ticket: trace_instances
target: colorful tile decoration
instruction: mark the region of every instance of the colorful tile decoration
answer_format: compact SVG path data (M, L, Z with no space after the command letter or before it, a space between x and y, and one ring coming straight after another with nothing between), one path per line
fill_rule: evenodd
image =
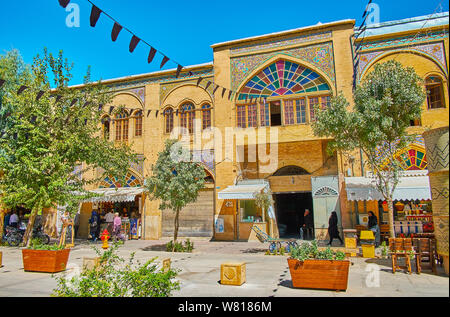
M238 100L246 100L252 98L265 98L273 96L279 96L321 91L329 91L330 87L320 75L313 71L305 67L292 62L280 59L264 69L250 80L241 90L238 96Z
M325 73L334 85L335 79L335 74L333 53L332 44L331 42L324 43L298 48L283 50L262 54L258 54L231 58L231 70L232 90L236 91L249 74L261 67L261 65L270 59L278 55L285 55L287 60L292 57L303 60L313 65ZM265 69L269 68L269 72L276 75L278 72L278 68L274 70L269 67ZM293 69L285 67L284 70L292 73ZM276 90L282 86L273 89L274 92ZM277 93L283 93L282 90ZM279 67L275 65L274 67Z
M406 147L401 149L398 149L394 155L394 157L400 164L404 170L423 170L427 168L428 163L427 159L425 146L425 142L422 136L418 135L414 141ZM386 155L386 151L384 151L381 146L378 150L377 156L380 161L384 160L382 166L388 165L391 160L385 159Z
M101 183L99 187L100 188L111 188L132 187L140 187L142 184L136 176L129 172L128 172L126 176L125 185L122 186L119 179L115 177L110 176L112 175L106 177Z
M263 50L276 48L284 46L294 45L318 40L329 39L332 35L332 31L323 32L307 35L298 36L290 38L283 40L276 40L266 41L262 43L242 46L237 47L230 49L231 56L233 55L245 53L249 53Z

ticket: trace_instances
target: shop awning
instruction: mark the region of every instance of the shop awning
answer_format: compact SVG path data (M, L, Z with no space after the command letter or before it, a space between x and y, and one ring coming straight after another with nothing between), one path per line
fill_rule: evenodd
M218 193L218 199L255 199L255 195L263 190L264 188L269 187L269 182L262 180L246 180L248 181L243 181L235 185L229 186L223 190Z
M396 188L393 195L393 200L431 200L431 193L429 180L429 176L405 176L400 178L399 183ZM352 201L384 200L384 198L380 192L376 189L373 179L368 177L345 177L345 183L347 195L347 200Z
M125 202L134 201L136 196L143 193L147 189L140 187L124 187L120 188L102 188L88 191L91 193L98 194L102 196L92 197L85 200L82 202Z

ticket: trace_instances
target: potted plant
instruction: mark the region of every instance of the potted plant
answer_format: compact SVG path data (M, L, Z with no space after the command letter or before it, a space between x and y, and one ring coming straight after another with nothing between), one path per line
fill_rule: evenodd
M40 241L33 239L29 248L25 249L22 249L24 271L43 272L50 273L54 273L64 271L66 267L69 257L70 249L64 249L64 246L58 246L57 244L51 245L43 245Z
M320 289L343 290L347 289L349 267L351 262L345 258L345 253L338 251L333 251L328 247L324 250L319 250L316 241L302 243L298 246L292 248L291 253L291 257L287 259L290 271L293 287L298 288Z

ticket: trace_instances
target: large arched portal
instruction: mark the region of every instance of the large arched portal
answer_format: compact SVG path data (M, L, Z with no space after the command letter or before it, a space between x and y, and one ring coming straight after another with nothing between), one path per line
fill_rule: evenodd
M300 229L307 221L304 216L306 208L310 211L310 222L313 218L313 201L311 192L309 188L311 186L304 186L307 188L299 188L293 191L286 188L286 190L277 190L273 195L278 228L279 232L281 238L300 238ZM310 184L310 173L301 167L293 165L289 165L279 168L270 178L271 183L288 183L292 184L296 182L305 182ZM312 238L314 233L311 228L308 238Z

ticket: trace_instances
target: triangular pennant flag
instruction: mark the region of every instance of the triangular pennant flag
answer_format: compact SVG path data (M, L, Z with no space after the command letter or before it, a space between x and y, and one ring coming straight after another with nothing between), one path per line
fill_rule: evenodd
M252 103L253 97L250 97L250 103Z
M206 91L208 88L211 84L211 83L209 80L205 88Z
M0 87L4 86L3 85L6 81L4 79L0 79Z
M57 95L56 98L55 104L56 103L58 103L62 98L62 96L61 95Z
M150 115L151 111L152 110L148 110L147 113L147 117Z
M27 89L28 87L24 85L20 86L20 87L17 92L17 95L19 95L23 93L23 91Z
M71 0L59 0L59 4L64 8L66 8L70 1Z
M45 92L43 91L39 91L37 95L36 96L36 101L37 101L43 96Z
M71 107L79 100L76 98L74 99L73 99L69 107Z
M190 75L188 76L193 76L193 72L191 71L190 70L188 74Z
M98 107L98 111L101 111L103 107L103 106L101 103Z
M89 101L85 102L86 103L82 106L85 107L91 103L91 101Z
M168 60L169 62L169 58L167 56L163 55L164 56L160 65L160 69L162 69L162 68L167 62Z
M90 20L90 25L91 27L95 27L98 20L102 11L97 7L94 4L91 11Z
M122 29L122 26L116 22L115 22L112 30L111 37L112 41L114 42L116 41L119 34Z
M179 109L177 109L175 113L176 115L177 117L178 115Z
M130 53L134 53L133 52L138 44L140 40L137 36L133 35L133 36L131 40L129 45L129 49Z
M17 133L13 133L13 139L16 140L17 140Z
M34 124L36 121L37 116L36 118L36 116L32 116L30 122L30 123Z
M223 98L226 91L226 88L223 88L222 93L222 98Z
M77 117L74 122L76 124L77 124L79 119Z
M228 100L230 100L232 93L232 92L230 89L228 96Z
M148 63L151 63L157 51L152 47L151 47L148 58Z
M364 17L367 13L368 8L372 1L373 0L370 0L366 7L366 8L363 14L362 18L364 18Z
M85 119L84 121L84 125L88 125L87 124L88 119Z
M220 86L216 85L216 86L213 91L213 96L217 90Z
M114 108L114 106L111 106L109 110L109 114L111 114Z
M197 86L199 86L200 82L204 79L201 77L199 77L197 81Z
M156 119L158 116L159 110L156 110Z
M176 78L178 78L183 67L184 66L178 65L176 74Z

